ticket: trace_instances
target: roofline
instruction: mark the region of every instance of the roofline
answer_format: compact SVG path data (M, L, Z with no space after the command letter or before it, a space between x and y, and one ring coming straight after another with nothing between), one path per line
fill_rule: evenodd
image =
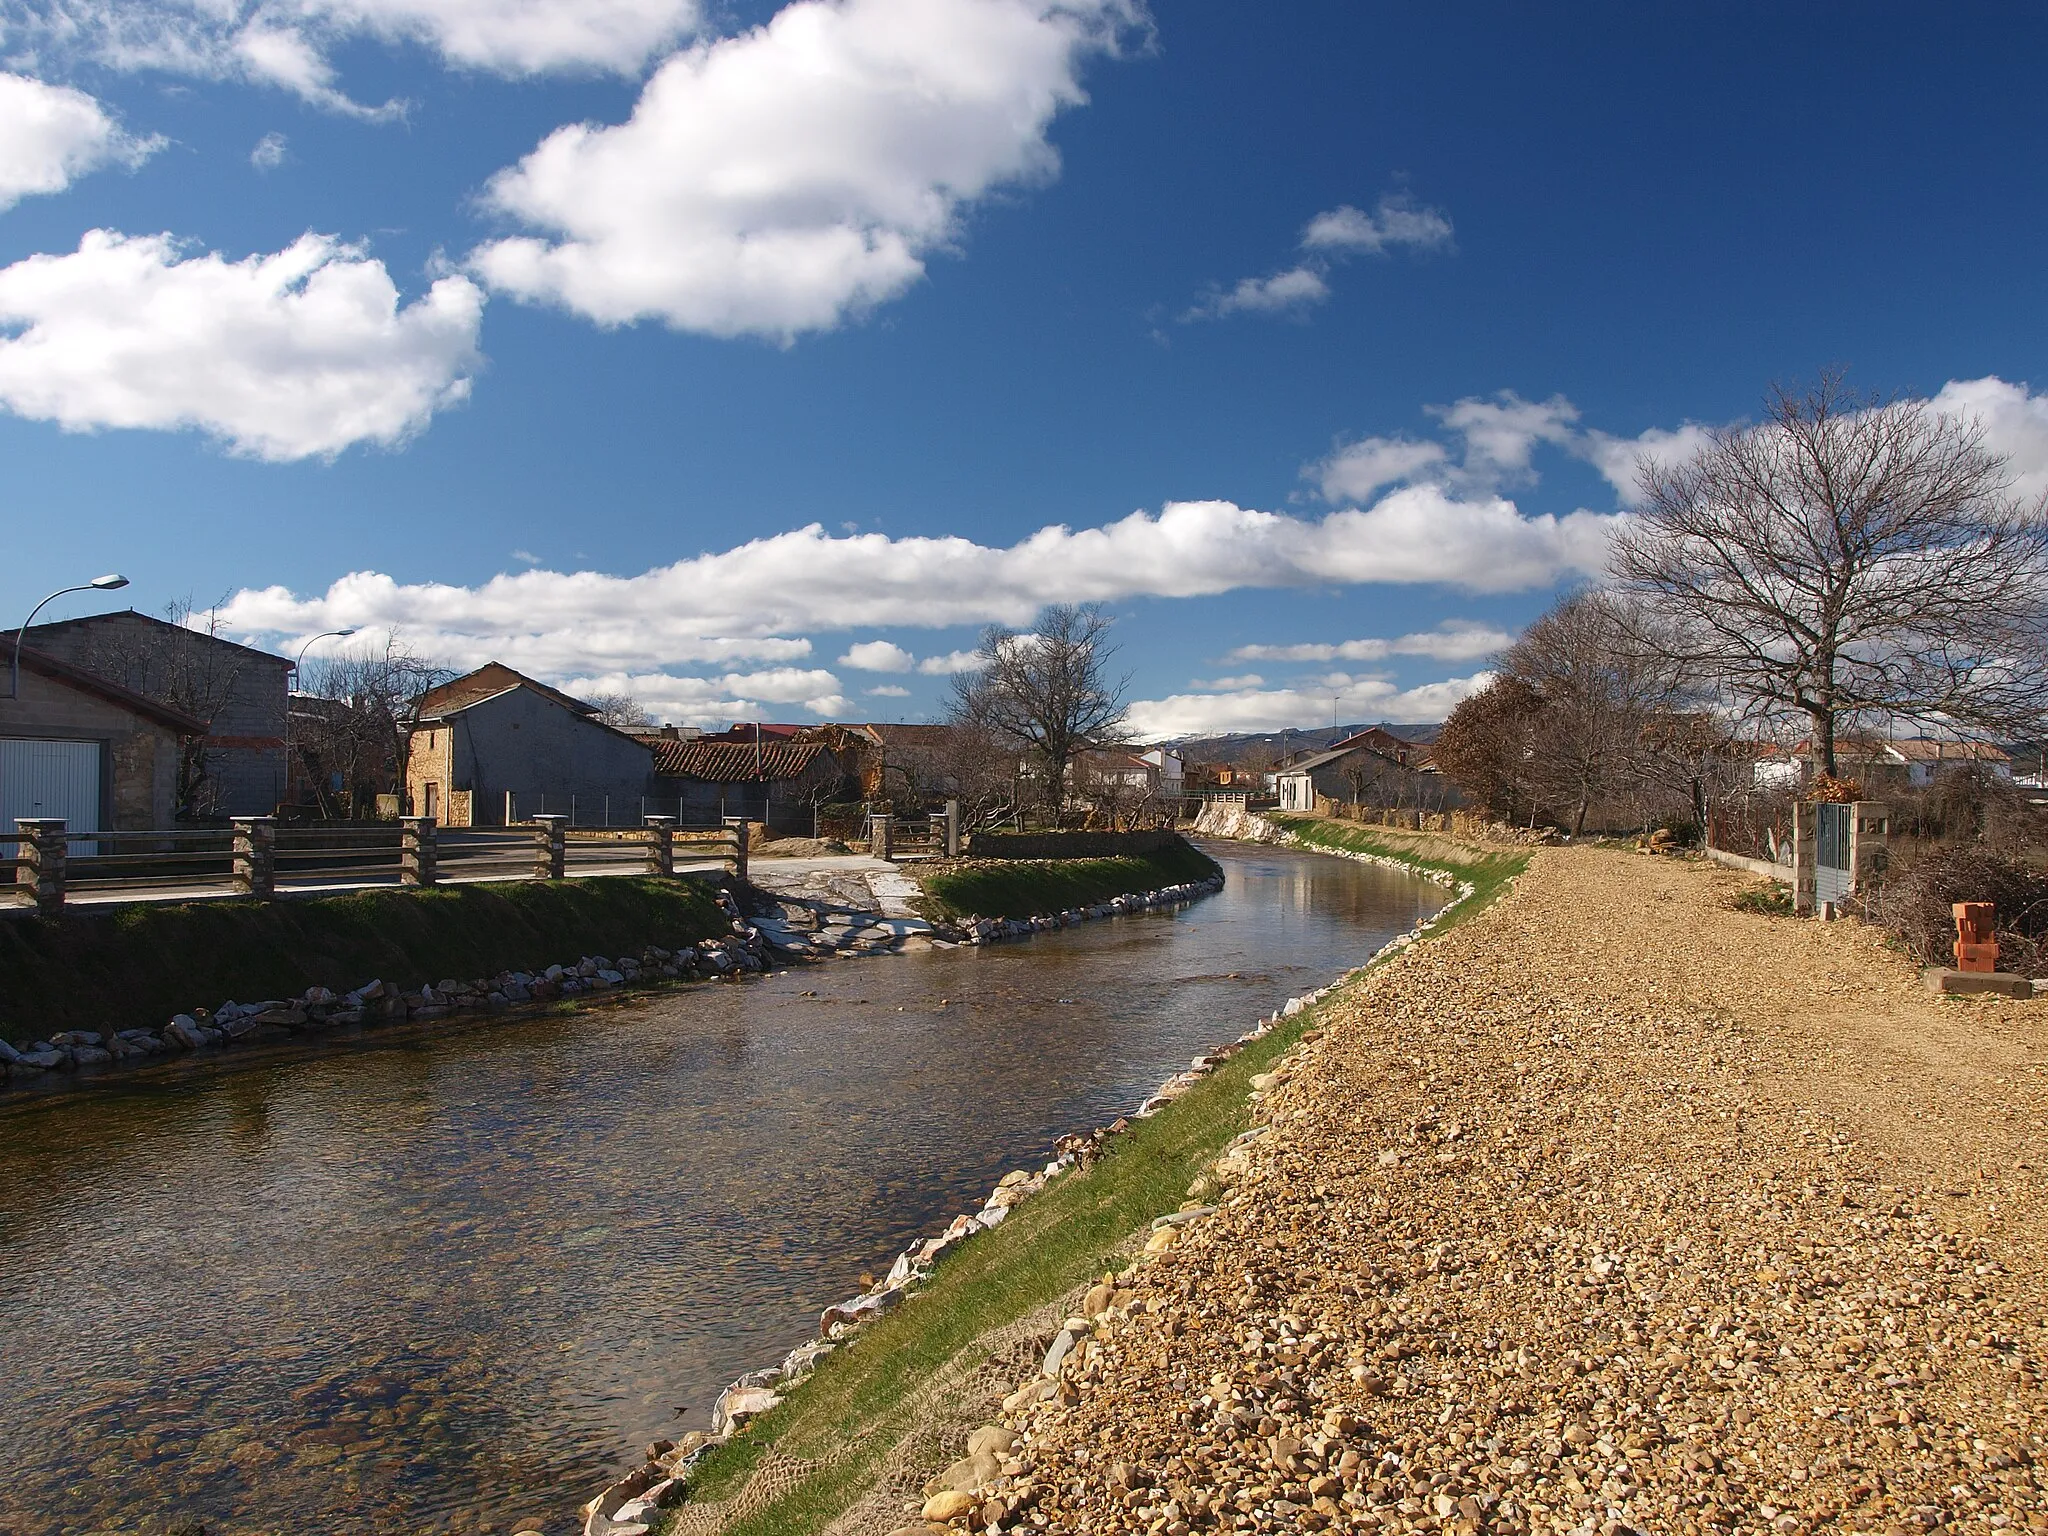
M111 618L135 617L164 629L175 630L193 637L246 652L253 657L278 664L291 671L295 664L288 658L277 653L230 640L182 625L176 625L131 607L35 624L28 629L28 636L33 637L39 633L83 625Z
M26 647L19 650L20 665L82 692L94 694L131 712L154 719L183 735L204 736L209 728L206 722L88 671ZM9 646L8 658L13 661L13 650Z

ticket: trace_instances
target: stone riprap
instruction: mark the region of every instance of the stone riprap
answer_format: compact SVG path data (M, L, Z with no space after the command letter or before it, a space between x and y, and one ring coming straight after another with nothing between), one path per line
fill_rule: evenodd
M965 1529L1172 1536L1216 1531L1769 1534L2048 1531L2048 1221L2040 1178L2048 1110L2048 1024L2029 1002L1933 1000L1875 933L1737 913L1732 877L1691 864L1576 850L1542 854L1508 899L1476 921L1376 972L1320 1010L1298 1049L1253 1083L1256 1126L1214 1164L1146 1240L1143 1259L1097 1288L992 1416L1005 1448L908 1510L901 1536Z
M0 1039L0 1082L45 1088L87 1069L319 1034L332 1030L430 1020L464 1012L498 1012L520 1006L664 981L730 978L762 972L767 966L767 940L744 920L728 893L718 896L732 924L732 934L669 948L649 945L637 956L583 956L573 962L467 980L448 978L408 988L377 979L343 993L316 986L295 997L241 1003L233 1000L179 1014L158 1030L133 1029L117 1032L61 1031L18 1047Z
M907 1247L869 1290L823 1311L817 1337L791 1351L779 1364L739 1378L723 1391L714 1405L711 1429L647 1445L645 1462L580 1508L585 1536L646 1536L664 1509L685 1499L692 1465L749 1420L781 1404L783 1394L864 1326L913 1298L944 1255L977 1234L994 1228L1017 1206L1072 1169L1090 1167L1108 1141L1137 1120L1159 1114L1219 1066L1332 993L1340 982L1291 998L1236 1039L1194 1058L1125 1117L1093 1132L1060 1137L1043 1167L1018 1169L1004 1176L978 1208L955 1217L942 1231ZM1100 918L1185 902L1223 887L1220 877L1122 897L1085 909L1029 920L970 920L953 930L956 942L970 943L1020 937ZM1468 883L1445 881L1458 887L1450 903L1432 918L1385 945L1366 965L1413 944L1474 890ZM970 1460L980 1469L993 1443L970 1446ZM1389 859L1374 860L1436 879L1433 873ZM1195 1216L1176 1213L1162 1223L1171 1228Z

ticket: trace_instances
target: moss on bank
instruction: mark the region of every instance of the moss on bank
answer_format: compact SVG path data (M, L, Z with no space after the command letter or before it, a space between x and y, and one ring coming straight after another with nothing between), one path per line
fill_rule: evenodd
M635 952L652 943L672 947L730 931L710 887L698 881L615 877L598 879L453 886L418 892L387 890L269 903L242 900L71 910L50 920L25 914L0 918L0 1037L19 1041L65 1029L158 1028L177 1012L204 1005L295 995L316 984L342 990L379 978L407 987L446 977L470 978L604 953Z
M1183 840L1177 838L1170 846L1147 854L1088 859L959 861L921 875L927 913L936 918L1023 918L1106 901L1114 896L1207 879L1221 872L1219 865Z
M699 1463L690 1480L693 1499L712 1502L733 1496L768 1453L826 1461L771 1501L726 1529L722 1536L781 1536L821 1530L869 1488L887 1455L916 1425L920 1387L977 1339L1123 1263L1116 1250L1155 1216L1179 1207L1192 1180L1249 1122L1249 1081L1292 1047L1329 1002L1286 1021L1238 1054L1159 1113L1109 1141L1093 1169L1063 1175L993 1230L975 1236L949 1255L914 1301L863 1330L852 1346L826 1358L778 1409L751 1423ZM1452 871L1476 889L1454 917L1462 921L1495 899L1527 864L1527 855L1460 849L1461 863L1408 860ZM1408 854L1346 826L1298 816L1289 827L1311 845L1409 858ZM1234 1026L1219 1020L1219 1035Z

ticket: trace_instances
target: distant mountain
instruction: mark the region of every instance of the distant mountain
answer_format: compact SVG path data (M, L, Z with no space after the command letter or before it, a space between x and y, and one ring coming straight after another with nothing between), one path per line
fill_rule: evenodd
M1262 750L1275 758L1299 751L1319 749L1370 728L1371 722L1335 726L1285 730L1265 733L1239 733L1205 737L1188 737L1169 743L1189 762L1234 765L1245 761L1253 752ZM1378 722L1381 728L1402 739L1421 744L1432 743L1442 729L1442 723L1402 724Z

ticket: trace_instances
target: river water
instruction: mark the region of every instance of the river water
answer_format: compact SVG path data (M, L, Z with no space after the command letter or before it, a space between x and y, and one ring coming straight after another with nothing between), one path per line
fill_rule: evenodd
M259 1061L157 1069L68 1094L0 1102L0 1536L165 1530L196 1518L210 1534L556 1531L639 1443L701 1425L716 1390L812 1335L818 1313L985 1193L1005 1170L1042 1163L1055 1136L1112 1121L1203 1048L1231 1039L1288 996L1329 980L1443 904L1444 890L1390 870L1312 854L1218 846L1226 890L1180 910L1123 917L1008 945L810 965L748 984L705 985L560 1015L374 1033Z

